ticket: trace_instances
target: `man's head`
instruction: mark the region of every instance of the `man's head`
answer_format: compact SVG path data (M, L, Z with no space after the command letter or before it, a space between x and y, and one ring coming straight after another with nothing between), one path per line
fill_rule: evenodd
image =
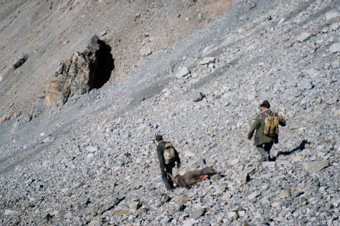
M163 139L162 135L156 135L155 139L157 143L161 142Z
M268 101L267 100L263 101L264 102L260 105L260 109L264 109L262 108L266 109L270 109L270 105Z

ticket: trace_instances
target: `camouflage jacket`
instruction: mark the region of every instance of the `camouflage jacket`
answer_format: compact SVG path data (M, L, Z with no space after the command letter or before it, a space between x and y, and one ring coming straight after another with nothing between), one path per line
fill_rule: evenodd
M268 109L268 110L265 111L260 113L256 118L247 136L250 140L251 139L255 130L256 130L256 132L254 140L254 144L257 145L261 145L265 143L278 143L278 136L274 137L271 137L263 135L263 130L265 127L265 121L266 115L265 117L264 113L268 115L272 114L272 111ZM279 125L284 126L286 126L286 120L283 118L278 116L277 112L273 114L279 118Z

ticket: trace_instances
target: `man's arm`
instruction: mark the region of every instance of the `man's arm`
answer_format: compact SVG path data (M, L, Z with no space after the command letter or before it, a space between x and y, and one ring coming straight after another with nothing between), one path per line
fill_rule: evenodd
M181 165L181 163L179 155L176 149L175 150L175 162L177 162L177 167L180 167Z
M160 167L162 171L165 167L165 163L163 153L163 147L164 149L163 145L158 145L157 147L157 151Z
M257 117L250 130L248 133L247 138L249 140L252 138L254 131L258 128L260 123L260 119Z

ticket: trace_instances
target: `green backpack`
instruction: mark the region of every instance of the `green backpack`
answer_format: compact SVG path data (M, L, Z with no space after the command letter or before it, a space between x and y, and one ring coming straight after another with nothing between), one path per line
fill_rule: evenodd
M271 137L275 137L278 136L279 131L278 129L279 121L279 117L275 116L273 112L269 115L262 113L264 114L266 118L265 119L265 128L263 130L263 135Z

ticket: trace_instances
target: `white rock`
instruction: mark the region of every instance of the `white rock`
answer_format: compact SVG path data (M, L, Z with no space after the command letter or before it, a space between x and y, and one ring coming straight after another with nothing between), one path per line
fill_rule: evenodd
M201 65L210 64L215 62L215 58L213 57L206 57L201 61L198 63Z
M336 44L332 44L330 47L330 51L333 53L340 52L340 43L334 43Z
M183 223L183 226L191 226L195 224L196 222L196 220L192 218L190 218L186 219Z
M95 153L98 149L98 147L94 146L89 146L86 148L87 152L91 153Z
M18 212L16 211L11 210L7 209L5 209L4 215L7 215L5 216L9 215L18 214Z
M325 17L326 15L326 20L330 20L335 18L338 17L339 13L337 12L330 12L326 13Z
M254 192L249 195L248 194L248 199L251 200L255 199L257 197L261 194L259 191L256 191Z
M189 74L190 72L187 67L180 67L178 71L176 72L175 76L179 78L181 78Z
M305 41L309 38L310 38L312 34L310 33L304 32L299 36L298 36L297 40L300 42L304 42Z

